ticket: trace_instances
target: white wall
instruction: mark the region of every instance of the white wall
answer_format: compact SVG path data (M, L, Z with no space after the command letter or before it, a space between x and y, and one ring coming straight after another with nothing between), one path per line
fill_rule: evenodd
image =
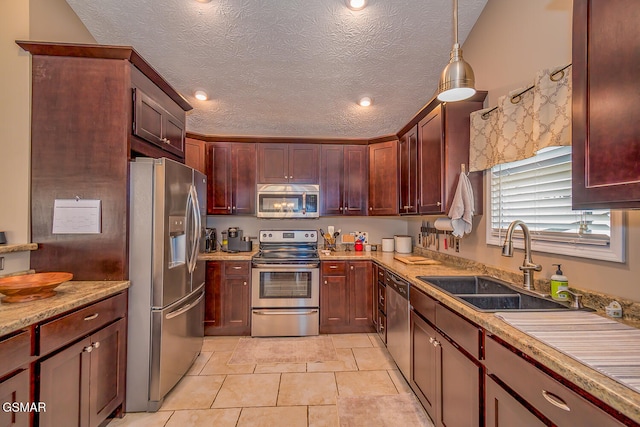
M571 52L572 0L490 0L463 46L465 59L473 66L477 81L476 88L489 91L486 107L494 107L499 97L514 89L532 83L537 70L571 63ZM623 264L535 252L533 256L534 261L543 265L543 271L537 274L537 278L549 278L555 270L551 263L562 263L564 272L573 286L640 301L640 211L628 211L626 260ZM513 258L502 257L498 247L487 245L485 235L485 216L475 218L473 234L462 239L460 256L517 273L522 261L523 252L517 250ZM409 233L415 236L419 231L420 219L409 220Z
M15 40L56 41L88 43L96 42L64 0L37 0L23 1L1 0L0 19L0 62L1 66L0 89L0 127L2 134L0 141L0 210L0 231L5 231L9 244L21 244L30 242L30 98L31 67L30 54L21 50ZM29 269L29 252L3 254L6 266L0 275Z

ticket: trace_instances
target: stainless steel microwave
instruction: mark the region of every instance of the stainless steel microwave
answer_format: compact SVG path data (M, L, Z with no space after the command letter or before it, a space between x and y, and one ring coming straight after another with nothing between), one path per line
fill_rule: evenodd
M290 184L258 184L257 189L257 217L264 218L319 218L319 185L311 184L302 185Z

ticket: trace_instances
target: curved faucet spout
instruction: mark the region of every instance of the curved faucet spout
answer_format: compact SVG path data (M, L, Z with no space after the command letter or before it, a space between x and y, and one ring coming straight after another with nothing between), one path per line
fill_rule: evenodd
M530 290L532 289L534 281L533 276L534 271L541 271L542 267L541 265L533 263L531 255L531 236L527 226L522 220L516 220L511 222L507 230L502 250L502 256L513 257L513 233L517 225L520 226L523 232L525 249L523 265L518 268L523 271L524 277L524 288Z

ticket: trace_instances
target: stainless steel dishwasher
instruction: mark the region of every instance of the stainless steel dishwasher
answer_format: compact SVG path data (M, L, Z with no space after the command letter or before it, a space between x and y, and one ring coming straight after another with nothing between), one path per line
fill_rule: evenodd
M410 377L410 321L409 298L409 283L387 270L385 280L387 287L386 298L387 296L387 348L400 370L408 381Z

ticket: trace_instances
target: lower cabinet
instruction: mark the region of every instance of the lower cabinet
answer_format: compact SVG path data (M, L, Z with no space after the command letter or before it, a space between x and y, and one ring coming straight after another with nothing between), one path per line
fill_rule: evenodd
M37 363L39 371L39 386L40 394L39 401L46 403L46 411L38 413L38 425L43 427L72 426L98 426L122 403L124 395L124 379L126 355L125 350L126 338L126 320L120 320L75 343L63 350Z
M543 426L547 425L534 415L490 377L486 375L485 382L485 387L486 395L485 399L486 417L486 421L485 425L488 427L513 426L526 426L530 427Z
M207 268L205 290L205 335L250 335L251 331L250 321L251 303L251 288L250 284L251 266L249 261L207 261Z
M375 330L373 324L373 298L372 265L371 261L322 261L321 266L320 289L320 333L344 333L371 332Z
M0 381L0 401L3 405L0 411L0 426L6 427L15 426L30 426L30 413L23 410L19 410L19 405L26 402L30 402L30 369L23 369L16 372L12 376Z
M414 288L410 293L412 309L410 313L411 355L411 386L419 399L437 426L481 426L482 365L477 361L482 330L441 306L429 297L421 293ZM459 337L459 342L454 340Z
M579 394L547 374L520 356L513 350L499 343L491 337L486 338L486 358L485 362L487 377L497 389L492 392L498 396L492 400L487 399L487 425L491 426L500 425L510 425L498 421L500 417L511 417L529 412L529 417L542 418L542 425L546 424L560 426L621 426L626 425L605 412ZM498 380L505 386L512 395L518 396L518 401L514 398L497 400L506 393L505 389L496 383ZM533 412L537 413L538 417L533 417ZM526 425L539 425L531 423Z

